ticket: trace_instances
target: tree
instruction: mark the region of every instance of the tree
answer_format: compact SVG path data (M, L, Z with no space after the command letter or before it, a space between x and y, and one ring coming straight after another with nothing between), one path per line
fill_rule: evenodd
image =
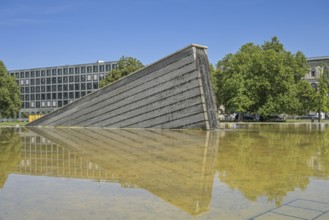
M260 114L262 116L285 113L292 114L302 110L302 103L298 96L300 87L299 84L308 70L308 65L305 57L300 51L295 54L285 50L283 46L279 41L277 37L273 37L271 41L266 42L262 45L256 45L252 43L248 43L242 46L236 54L227 54L222 61L217 62L217 68L220 73L220 83L218 95L218 99L228 112L247 112ZM311 88L311 85L303 84L304 87Z
M144 66L140 61L135 58L131 57L124 57L123 55L117 63L117 68L110 71L106 78L101 81L100 83L100 87L103 87L127 75L140 69L144 67Z
M19 86L16 83L15 79L9 75L9 74L3 62L1 60L0 62L0 116L3 117L15 117L15 115L19 112L21 105Z

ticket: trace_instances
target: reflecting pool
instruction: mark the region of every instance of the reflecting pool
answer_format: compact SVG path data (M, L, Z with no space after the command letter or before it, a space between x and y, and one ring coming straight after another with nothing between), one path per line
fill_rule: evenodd
M111 129L45 128L0 128L0 219L227 219L329 219L329 127L325 124L292 124L256 125L231 124L218 131L179 130Z

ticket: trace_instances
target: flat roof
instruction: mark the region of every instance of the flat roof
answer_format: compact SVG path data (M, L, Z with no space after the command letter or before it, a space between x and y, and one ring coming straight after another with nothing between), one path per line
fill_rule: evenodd
M329 60L329 56L320 56L318 57L311 57L305 58L308 60L306 61L310 61L325 60Z

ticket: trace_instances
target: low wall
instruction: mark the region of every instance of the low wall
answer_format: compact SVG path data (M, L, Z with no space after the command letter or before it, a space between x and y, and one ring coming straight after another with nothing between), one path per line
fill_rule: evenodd
M209 64L206 52L207 48L203 46L193 44L117 81L55 111L43 117L28 124L27 126L57 126L82 127L136 128L191 128L214 129L218 128L216 116L216 105L211 85Z

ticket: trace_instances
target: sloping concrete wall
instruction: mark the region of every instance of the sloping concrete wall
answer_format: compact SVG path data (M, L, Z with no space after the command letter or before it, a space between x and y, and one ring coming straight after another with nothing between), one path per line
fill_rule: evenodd
M27 126L52 126L85 127L134 128L191 128L214 129L218 128L218 124L216 118L216 105L211 85L209 64L206 52L206 47L193 44L187 47L117 81L72 103L65 106L39 119L28 124Z

